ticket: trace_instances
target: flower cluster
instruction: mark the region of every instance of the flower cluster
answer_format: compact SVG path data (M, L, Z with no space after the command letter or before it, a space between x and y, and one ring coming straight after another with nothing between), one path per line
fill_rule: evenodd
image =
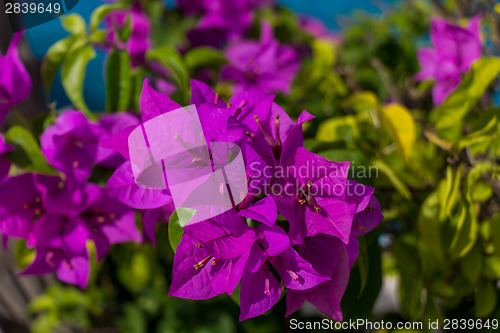
M0 79L0 125L4 122L5 117L10 108L14 105L19 103L28 97L32 85L31 80L27 71L19 57L17 46L22 35L21 33L14 33L10 46L5 55L0 54L0 68L1 72Z
M241 37L245 34L250 27L254 19L255 10L272 2L268 0L238 0L234 1L220 0L177 0L178 6L188 15L200 15L200 19L195 28L187 34L192 46L208 45L218 47L223 43L229 40Z
M222 68L222 79L235 82L233 89L235 93L251 90L267 91L289 93L291 83L297 72L300 66L300 61L298 52L289 46L280 44L273 36L273 31L271 27L268 23L262 23L261 39L259 41L249 40L238 40L231 43L225 53L230 64Z
M300 65L299 52L274 38L271 26L262 22L260 40L240 39L254 21L254 10L269 2L252 0L209 2L202 0L185 7L180 0L179 6L191 14L201 15L198 25L190 34L192 42L199 38L206 44L229 42L225 53L228 61L221 71L222 80L233 81L234 96L226 102L206 84L191 79L191 105L195 106L209 153L197 162L213 168L217 165L214 143L230 143L241 152L245 173L241 181L246 189L244 196L229 209L210 218L184 225L182 238L176 247L169 295L188 299L206 299L225 293L239 293L242 320L260 315L272 308L286 291L288 314L295 312L307 300L328 316L341 321L340 301L347 286L351 268L358 255L358 237L376 227L383 217L373 189L347 179L349 162L333 162L307 151L303 146L302 124L314 117L304 110L294 122L277 103L270 91L287 93ZM55 272L60 280L85 288L88 284L90 263L89 242L94 246L97 260L104 259L112 244L150 240L156 245L155 231L157 223L169 221L175 210L174 187L154 188L140 186L134 173L129 144L130 134L150 120L182 107L165 95L152 88L146 78L139 101L141 118L127 112L103 115L96 121L88 120L81 111L64 110L44 131L40 139L41 152L50 166L47 174L14 172L9 176L10 163L0 156L0 232L6 245L9 238L23 239L34 254L33 260L21 274L39 274ZM106 18L106 46L130 52L134 66L145 65L151 25L137 2L131 9L111 12ZM0 92L7 108L26 97L30 82L15 53L16 39L6 57L0 59L10 69L2 77ZM104 188L95 175L96 167L115 170ZM0 136L0 154L13 150ZM143 236L136 229L136 211L141 216ZM126 43L118 30L131 30ZM166 70L153 63L149 66L160 71Z
M34 261L21 273L40 275L55 271L60 280L85 288L88 282L89 272L89 256L87 244L90 239L94 244L98 261L104 258L109 248L110 244L142 240L135 224L135 214L133 210L107 194L105 188L88 181L95 163L113 168L122 163L123 159L112 151L99 146L99 141L138 121L136 117L128 114L112 115L102 117L98 124L91 123L78 111L65 111L44 132L41 139L42 152L49 163L61 173L57 174L47 174L25 173L7 178L0 186L0 232L6 241L9 236L26 240L27 246L36 250Z
M229 142L239 146L244 158L248 188L248 195L230 210L207 220L187 225L174 257L173 280L169 295L192 299L207 299L223 293L232 294L240 283L241 320L257 316L269 310L279 300L284 286L288 289L287 302L289 314L295 312L306 299L334 319L341 320L340 301L347 285L350 269L357 256L358 248L357 237L373 229L382 219L379 205L373 194L373 189L347 179L348 162L332 162L303 149L302 124L313 117L304 110L294 123L282 108L274 102L275 95L258 92L245 91L235 95L226 103L208 86L198 81L191 80L192 95L190 104L196 106L206 142ZM167 217L174 209L169 189L141 187L135 183L132 171L131 162L127 161L118 168L108 182L107 189L110 194L128 206L143 210L144 229L150 238L154 240L154 228L157 220ZM143 88L140 103L143 122L182 107L166 96L152 89L146 79ZM132 125L105 141L104 146L115 150L129 159L127 137L138 125ZM256 172L264 169L270 172Z
M461 74L469 71L471 64L481 57L480 17L476 16L470 20L467 26L463 27L451 24L445 20L436 18L431 20L431 30L430 35L434 48L423 48L418 51L417 55L422 70L414 76L418 80L424 80L431 79L436 81L432 91L433 104L440 105L452 91L457 87L461 80Z
M6 54L4 55L0 54L0 71L3 75L0 75L0 126L4 121L6 116L11 107L27 98L30 93L32 84L30 77L19 56L17 47L23 33L15 33ZM8 175L11 165L9 161L2 156L4 154L13 150L12 146L7 144L0 133L0 183Z
M122 49L126 49L132 58L134 64L141 64L146 62L146 51L151 47L152 43L150 39L151 28L151 24L147 15L142 10L139 3L135 3L130 9L114 10L107 15L104 22L108 32L105 40L110 44ZM123 36L123 41L118 32L123 29L128 24L131 26L125 31L129 31L129 36Z

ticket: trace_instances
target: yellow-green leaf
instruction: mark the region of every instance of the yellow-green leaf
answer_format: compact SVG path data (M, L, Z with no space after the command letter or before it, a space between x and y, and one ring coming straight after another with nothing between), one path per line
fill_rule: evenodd
M105 4L98 7L91 14L89 26L92 31L95 31L98 27L100 23L109 13L113 11L124 7L124 3L115 3L113 4Z
M45 56L42 63L41 68L41 76L45 91L47 95L47 99L50 95L50 92L53 81L62 62L66 54L74 43L76 39L76 37L71 36L58 41L50 47Z
M378 107L378 99L376 95L372 92L359 92L361 93L356 93L352 95L348 98L342 103L342 107L347 108L352 108L357 111L374 110Z
M487 123L485 127L477 131L471 133L464 137L459 143L459 149L463 149L468 146L470 146L474 144L492 140L497 133L498 120L496 116L493 116L489 122Z
M438 189L440 196L439 200L441 205L441 209L439 217L441 221L446 217L451 217L452 210L455 206L457 200L461 182L462 178L463 165L461 163L455 172L451 166L447 166L446 175L446 179L442 181Z
M52 173L53 169L48 165L45 158L41 152L40 147L37 141L33 135L26 128L19 126L12 126L8 131L5 136L6 141L10 143L14 144L22 148L30 160L31 162L31 167L27 168L32 171L43 173Z
M318 140L326 142L335 142L344 141L348 143L352 143L360 137L360 132L357 123L356 119L353 115L348 115L348 116L336 118L332 118L325 121L319 126L316 137Z
M80 15L76 14L68 14L61 17L61 23L64 29L73 35L82 35L86 34L86 25L85 21Z
M62 84L66 93L74 106L83 111L87 116L91 116L90 112L84 100L83 93L83 87L85 76L85 72L88 62L96 56L95 51L91 45L83 45L76 48L72 48L63 60L61 72Z
M462 209L459 216L455 217L458 219L456 227L456 231L454 237L450 246L450 253L451 257L455 259L462 257L467 254L469 250L473 247L477 237L477 218L476 218L474 205L469 205L466 203L462 203Z
M389 104L381 109L381 118L387 129L389 134L401 152L406 161L408 162L412 151L416 135L416 128L414 120L408 109L400 104Z
M168 235L169 241L174 252L175 254L176 250L176 249L180 242L184 233L182 226L180 225L176 210L171 216L168 226Z

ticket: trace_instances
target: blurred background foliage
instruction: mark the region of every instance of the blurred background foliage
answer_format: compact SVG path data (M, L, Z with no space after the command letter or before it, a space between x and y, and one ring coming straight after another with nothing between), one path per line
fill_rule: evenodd
M408 0L379 15L355 11L337 35L320 38L310 35L299 26L296 15L283 6L260 11L249 35L259 38L259 19L267 19L274 26L276 39L302 50L302 66L289 95L279 94L277 102L294 118L304 109L316 116L305 129L305 147L333 161L351 161L355 171L365 170L365 174L349 174L356 181L375 187L385 218L377 229L361 239L360 255L353 269L343 304L344 320L360 318L390 321L423 321L447 318L499 318L498 283L500 276L500 166L500 108L495 102L495 89L500 68L499 8L495 1ZM171 274L173 253L169 243L167 224L160 224L157 231L157 248L149 244L115 245L104 262L93 262L91 282L85 291L56 283L31 303L29 310L34 316L32 332L76 331L165 332L287 332L289 318L285 318L284 299L267 315L238 323L239 308L227 294L205 301L191 301L167 297ZM163 1L141 1L153 23L154 48L148 52L148 58L160 62L170 73L166 76L147 66L131 67L130 54L115 49L105 60L106 110L137 110L141 83L146 76L166 79L178 86L171 98L185 105L189 100L189 78L200 78L226 98L230 95L229 85L218 81L221 67L226 61L222 51L206 47L191 48L184 36L196 21L184 18L179 10L163 8ZM439 107L433 105L430 93L433 82L417 82L412 78L419 69L415 49L429 44L430 17L439 16L459 22L481 13L485 57L475 63L455 91ZM129 5L126 1L98 7L87 22L74 13L61 19L70 35L55 44L47 53L42 65L42 80L47 94L57 74L72 104L94 117L82 91L86 68L105 36L100 23L108 11ZM49 104L49 111L30 119L20 115L13 117L5 139L18 147L8 158L33 170L46 171L36 140L43 128L54 122L55 106ZM373 311L384 281L395 281L398 308L388 311ZM307 307L291 317L303 320L321 320L321 314ZM18 264L26 266L33 254L20 247L16 253ZM105 171L97 169L92 180L107 180ZM119 35L125 40L130 32L125 25Z

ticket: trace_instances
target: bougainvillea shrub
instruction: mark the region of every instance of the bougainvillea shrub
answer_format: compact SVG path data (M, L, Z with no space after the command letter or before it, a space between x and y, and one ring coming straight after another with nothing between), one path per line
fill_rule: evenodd
M174 9L156 1L110 1L95 9L87 22L77 14L64 15L60 21L69 34L51 47L40 65L41 84L33 84L38 76L28 72L17 52L23 34L16 32L6 53L0 57L0 119L3 123L0 138L0 231L5 251L15 256L20 277L54 275L57 281L30 304L33 332L50 332L63 327L92 330L111 329L128 332L271 332L286 331L291 318L303 321L372 319L394 322L460 318L485 320L498 317L497 284L500 274L498 94L495 90L500 71L499 6L449 1L408 1L377 17L355 12L345 27L334 32L312 17L298 15L272 1L178 0ZM86 67L99 53L106 54L100 75L106 84L104 110L88 108L93 97L83 93L91 74ZM42 89L46 99L34 117L22 112L23 102L34 89ZM396 308L380 311L386 291L381 285L395 283ZM71 105L63 106L49 94L54 80L60 80ZM177 154L153 161L159 147ZM231 163L241 163L242 173L230 172ZM224 210L213 206L220 196L225 202Z

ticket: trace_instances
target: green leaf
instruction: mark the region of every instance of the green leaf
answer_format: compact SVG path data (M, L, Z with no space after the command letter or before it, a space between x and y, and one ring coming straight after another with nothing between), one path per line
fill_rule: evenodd
M123 111L128 109L132 95L132 82L130 56L126 50L113 49L109 55L106 66L106 108L108 112Z
M156 49L150 50L147 54L147 59L151 61L158 61L164 66L169 69L172 75L184 97L184 101L187 105L188 101L189 87L189 77L186 65L184 61L177 51L173 48L165 45Z
M22 240L16 240L14 251L14 256L17 266L21 269L23 269L30 265L35 257L35 250L33 249L29 249L26 245L26 241Z
M372 110L376 110L378 106L378 99L376 95L372 92L359 92L361 93L356 93L352 95L348 98L342 103L342 107L347 108L351 108L359 112L359 111Z
M335 142L344 141L348 143L354 143L354 141L360 137L360 132L357 123L356 119L353 115L348 115L348 116L336 118L331 118L321 123L319 127L316 135L316 139L321 141L328 142Z
M479 162L468 172L466 180L466 196L469 202L483 202L489 199L493 193L492 187L490 182L492 177L487 175L492 171L493 165L489 162ZM487 177L486 179L483 177Z
M148 332L148 320L146 314L142 311L140 307L131 303L127 303L124 307L124 315L115 322L120 332L125 333L144 333Z
M498 120L495 114L491 119L483 128L477 131L473 132L469 134L459 141L459 150L463 149L474 144L492 140L497 133Z
M182 207L176 209L172 215L169 222L168 227L169 241L171 245L175 254L176 249L179 244L184 233L183 228L191 219L196 213L196 210Z
M81 47L73 48L66 56L62 64L62 69L61 73L62 83L66 93L74 106L83 111L88 117L92 117L92 116L84 100L83 93L83 87L85 76L85 72L88 62L96 56L95 51L91 45L82 45Z
M22 148L30 160L31 162L31 167L27 168L31 171L34 171L42 173L53 173L53 169L48 165L44 156L41 152L40 147L37 141L33 135L25 128L20 126L12 126L8 131L5 136L6 141L10 143L14 144Z
M97 30L93 32L92 32L88 38L88 41L92 44L102 44L106 43L106 38L107 32L104 30Z
M351 167L356 166L362 166L366 167L368 164L368 160L362 152L358 150L336 149L325 151L320 152L319 155L331 161L338 162L347 161L351 162Z
M121 283L129 290L135 292L142 289L149 284L152 278L153 271L152 263L150 258L145 251L137 251L129 258L126 265L125 264L120 267L118 272Z
M407 162L409 162L411 153L413 149L413 145L415 141L416 133L416 126L412 116L408 109L399 104L390 104L385 106L380 110L381 118L391 137Z
M60 321L57 315L57 313L53 312L50 313L41 315L36 318L31 325L31 332L34 333L53 333L60 324Z
M459 216L454 217L458 219L457 223L456 230L453 240L450 246L450 254L454 260L455 259L462 257L471 249L475 242L477 237L477 220L475 214L475 208L473 204L462 203L462 208Z
M213 48L209 47L197 47L187 52L184 57L187 67L192 70L193 69L205 66L218 65L222 65L226 63L226 59L222 52Z
M362 294L366 286L369 274L369 263L367 249L367 245L364 237L360 237L359 240L359 251L357 260L356 260L358 267L360 275L360 289L358 297Z
M434 192L429 195L423 203L420 212L418 219L418 229L421 236L422 240L437 258L441 261L443 260L441 232L441 224L439 218L439 211L440 205L437 192Z
M169 221L168 228L168 235L169 241L174 252L175 254L176 250L176 249L180 242L184 233L183 228L181 227L179 219L177 215L177 214L176 210L172 215Z
M497 302L497 291L494 285L494 282L484 280L479 284L475 300L475 313L477 318L484 318L491 314L495 307Z
M45 56L42 63L41 68L41 76L44 87L47 97L49 97L51 88L53 81L62 62L64 58L68 51L75 42L76 38L72 36L60 40L50 47Z
M54 300L50 295L46 294L42 294L31 301L28 308L30 312L34 314L40 312L55 309L57 306L54 301Z
M424 310L425 304L423 304L422 292L424 288L424 284L421 278L412 278L414 279L402 280L399 289L401 307L404 313L408 315L412 321L417 321L421 317Z
M468 281L472 285L476 285L481 273L482 269L482 258L479 247L480 246L476 245L462 258L460 260L460 266L461 264L463 274Z
M500 213L498 213L493 216L492 215L490 226L491 224L491 236L494 248L495 248L495 253L499 258L500 256Z
M454 173L452 166L448 165L447 167L446 174L446 180L440 184L438 190L441 207L439 219L444 221L445 217L451 217L452 211L456 204L462 178L463 165L462 163Z
M465 76L460 84L436 110L433 118L435 123L438 136L446 140L456 143L460 140L465 117L470 110L475 106L493 80L497 78L500 72L500 58L489 57L491 58L482 58L473 63L469 72Z
M407 187L399 178L391 168L385 163L380 160L375 160L372 164L376 167L384 174L388 177L389 180L392 184L400 193L403 197L407 199L411 199L412 198L412 194L411 193Z
M84 307L88 305L87 294L81 290L73 287L56 284L57 285L51 285L47 291L47 294L51 296L60 308L65 307Z
M241 284L240 282L234 290L233 293L229 295L232 300L239 306L240 306L240 296Z
M121 3L118 3L114 4L108 4L102 5L96 8L92 13L90 18L89 27L91 31L95 31L98 27L100 23L107 15L113 11L124 7L125 6Z
M61 23L64 29L73 35L85 35L86 33L86 25L85 21L80 15L76 14L68 14L61 17Z
M500 279L500 258L499 258L495 256L488 256L490 257L485 257L482 272L482 276L483 276L488 279L492 280L496 280Z
M312 70L310 73L310 80L313 82L324 76L328 71L336 62L336 58L335 45L328 40L320 39L314 39L312 46L313 55L312 64Z

